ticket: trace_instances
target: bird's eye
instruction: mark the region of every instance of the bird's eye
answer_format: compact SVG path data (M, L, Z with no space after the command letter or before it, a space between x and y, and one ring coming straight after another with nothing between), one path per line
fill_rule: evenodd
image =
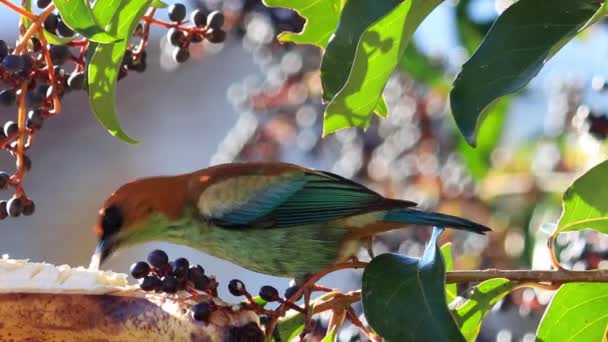
M102 230L104 236L110 236L118 232L123 222L123 219L121 211L118 207L114 206L110 206L105 209L103 215L101 223Z

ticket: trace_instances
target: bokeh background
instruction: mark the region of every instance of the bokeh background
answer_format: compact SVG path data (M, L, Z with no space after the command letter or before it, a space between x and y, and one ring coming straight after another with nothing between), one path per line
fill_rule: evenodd
M153 28L146 73L131 73L118 85L118 112L124 129L142 144L126 145L110 136L91 114L85 92L73 92L64 98L62 115L46 122L29 154L34 165L24 181L29 196L36 202L36 215L0 221L0 255L74 266L88 265L96 242L92 230L99 207L115 188L134 178L189 172L218 163L246 160L280 160L331 171L364 183L387 196L417 201L423 208L461 215L493 227L496 231L485 238L451 231L443 237L454 244L455 268L548 268L546 233L560 216L562 192L575 177L606 157L604 140L608 134L608 105L603 76L607 76L608 32L602 22L564 47L522 93L501 100L493 109L475 150L466 146L456 130L446 100L451 81L498 14L511 3L503 0L445 1L422 23L403 62L384 90L391 117L383 120L376 118L367 133L350 128L321 140L323 106L318 70L321 54L316 47L278 44L276 34L283 30L299 30L304 21L291 11L265 8L259 1L234 0L200 1L184 2L190 11L200 6L221 9L227 16L228 39L222 44L204 44L191 50L192 58L181 66L172 62L163 28ZM514 292L497 306L485 321L479 341L534 341L534 330L552 293L528 289ZM253 291L269 283L283 292L289 280L261 275L184 247L161 243L151 243L124 250L110 259L105 268L124 273L134 261L143 260L152 248L166 249L171 258L183 256L204 266L208 273L216 275L221 285L220 296L229 301L238 301L224 287L230 279L239 278ZM607 237L587 232L563 234L557 242L563 264L578 269L606 267ZM375 252L397 251L415 256L420 255L431 231L426 226L385 233L375 240ZM360 288L359 272L343 271L326 277L321 284L348 290ZM0 5L0 38L13 43L17 36L17 15ZM366 340L347 327L340 334L340 341ZM1 155L0 169L13 170L14 159ZM14 120L16 111L0 111L1 121Z

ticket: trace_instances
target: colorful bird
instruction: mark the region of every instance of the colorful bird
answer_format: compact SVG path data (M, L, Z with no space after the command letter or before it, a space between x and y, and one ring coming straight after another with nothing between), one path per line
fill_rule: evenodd
M284 277L299 277L319 271L336 263L350 258L369 243L373 235L412 224L448 227L484 234L489 228L463 218L415 209L416 204L410 201L386 198L362 185L333 173L310 169L291 164L271 162L221 164L191 173L174 176L143 178L124 184L109 197L100 211L96 231L99 240L96 251L102 262L116 250L123 247L149 241L163 241L185 245L257 272Z

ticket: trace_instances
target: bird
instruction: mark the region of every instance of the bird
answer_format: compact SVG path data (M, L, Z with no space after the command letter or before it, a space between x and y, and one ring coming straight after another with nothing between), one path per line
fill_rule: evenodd
M100 210L94 228L97 240L95 252L101 264L119 249L145 242L160 241L186 246L258 273L281 277L296 278L313 274L343 261L352 260L362 247L368 246L374 235L409 225L425 225L452 228L484 235L490 228L463 218L420 209L414 202L386 197L357 182L331 172L318 170L284 162L251 161L219 164L188 173L166 176L154 176L135 179L123 184L107 197Z

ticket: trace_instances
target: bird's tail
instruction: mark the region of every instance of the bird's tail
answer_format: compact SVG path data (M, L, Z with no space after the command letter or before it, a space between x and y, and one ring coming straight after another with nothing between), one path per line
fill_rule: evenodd
M398 223L417 224L459 229L485 235L485 232L493 230L485 226L466 219L454 216L433 212L424 211L407 208L389 209L383 219L384 222Z

